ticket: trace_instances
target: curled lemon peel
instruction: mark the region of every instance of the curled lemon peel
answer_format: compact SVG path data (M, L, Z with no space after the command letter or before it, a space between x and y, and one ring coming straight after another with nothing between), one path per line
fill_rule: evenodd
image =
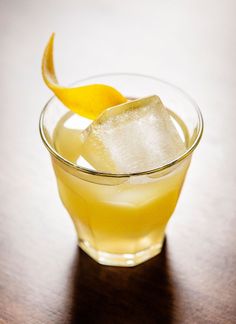
M53 33L50 38L48 43L44 51L42 62L42 72L43 78L46 84L54 93L60 100L67 107L74 112L84 117L91 119L95 119L99 116L101 112L110 107L126 102L127 100L124 96L111 86L100 84L95 84L76 87L66 87L59 85L56 75L54 65L53 55L54 39L55 34Z

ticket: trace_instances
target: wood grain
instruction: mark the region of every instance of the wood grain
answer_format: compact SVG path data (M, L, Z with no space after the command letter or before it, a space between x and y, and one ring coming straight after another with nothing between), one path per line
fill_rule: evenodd
M235 145L236 131L235 87L236 83L235 63L236 51L235 28L235 1L206 0L154 1L147 2L130 0L126 2L126 11L119 1L100 0L80 1L58 1L1 0L0 5L0 36L1 40L0 63L1 118L0 125L0 323L23 324L100 323L217 323L221 324L236 323L236 206L235 202L236 186L236 149ZM38 136L38 122L39 114L50 93L43 84L40 73L40 61L44 45L52 31L56 31L56 61L61 81L68 82L99 73L129 71L154 75L176 83L194 96L202 109L205 121L205 132L200 146L195 155L176 211L168 227L165 247L161 255L142 265L130 269L106 267L97 264L77 248L73 226L59 200L49 157Z

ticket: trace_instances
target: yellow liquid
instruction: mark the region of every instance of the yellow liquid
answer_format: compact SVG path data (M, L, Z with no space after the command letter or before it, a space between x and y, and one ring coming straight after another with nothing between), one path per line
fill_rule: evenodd
M155 174L132 178L126 178L116 179L104 177L98 177L77 171L53 158L53 164L58 184L59 194L64 205L71 216L78 234L80 247L97 261L104 264L132 266L142 262L159 253L163 243L167 223L175 208L184 180L190 161L190 157L167 170ZM75 116L70 112L59 121L54 132L54 147L64 158L75 163L79 156L81 144L80 137L80 131L74 124L72 128L68 128L68 122ZM173 115L183 138L187 141L186 129L177 116Z

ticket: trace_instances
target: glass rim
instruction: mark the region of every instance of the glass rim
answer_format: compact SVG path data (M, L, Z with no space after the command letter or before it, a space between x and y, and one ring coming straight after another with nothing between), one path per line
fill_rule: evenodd
M153 169L140 172L128 173L113 173L93 170L82 167L66 159L54 149L47 139L44 130L44 118L47 108L52 101L56 99L55 95L48 100L40 114L39 125L39 130L41 138L44 144L50 153L58 160L69 167L77 171L94 176L106 177L115 178L126 178L136 176L148 175L160 172L169 168L177 164L186 158L195 150L199 143L201 139L203 132L204 126L203 117L200 109L195 100L191 98L191 96L179 87L165 80L143 74L133 73L108 73L96 75L82 79L71 84L72 87L78 84L78 83L101 77L124 76L132 76L141 77L154 80L167 85L177 90L185 96L190 102L194 108L197 113L198 119L198 130L197 137L189 148L185 150L185 152L178 156L176 158L165 164Z

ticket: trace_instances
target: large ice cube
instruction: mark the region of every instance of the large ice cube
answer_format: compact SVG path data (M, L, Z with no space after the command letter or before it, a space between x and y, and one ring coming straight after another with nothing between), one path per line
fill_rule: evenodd
M96 170L108 172L129 173L139 172L154 169L172 160L185 151L185 146L178 133L168 112L157 95L148 97L128 102L108 109L83 132L83 136L84 144L82 150L82 155Z

